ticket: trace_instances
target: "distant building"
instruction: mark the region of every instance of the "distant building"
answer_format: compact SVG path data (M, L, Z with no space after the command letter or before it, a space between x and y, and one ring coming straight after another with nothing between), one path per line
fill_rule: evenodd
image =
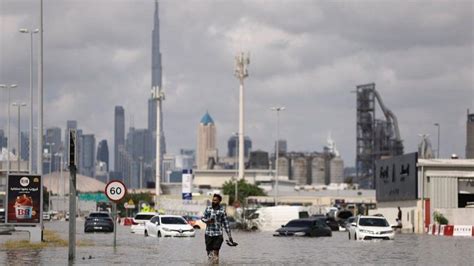
M217 161L216 136L216 128L213 120L207 111L206 113L202 118L198 127L197 150L197 169L207 169L212 168Z
M238 136L234 135L229 138L228 143L228 151L227 156L230 157L234 157L238 156L237 154L239 146L239 140ZM252 142L250 138L251 137L245 136L244 139L244 157L249 157L250 152L252 148Z
M3 148L7 148L7 135L6 137L5 133L3 129L0 129L0 151Z
M119 152L120 154L120 149L124 149L125 147L125 112L123 107L121 106L115 106L114 119L114 171L117 172L122 173L123 171L123 165L119 162L121 162Z
M470 114L468 109L467 114L467 123L466 128L467 126L466 141L466 159L474 159L474 113Z
M283 155L287 153L287 141L282 139L281 138L278 142L279 155ZM275 144L274 151L276 151L277 143L276 141Z
M86 176L93 177L95 176L95 141L95 136L92 134L83 134L81 140L82 138L82 148L80 154L80 162L79 173Z
M60 164L60 158L59 154L62 150L61 129L62 128L56 127L46 128L46 135L45 135L43 144L44 146L43 150L47 150L48 151L47 158L48 156L48 161L51 160L51 168L53 172L59 170ZM48 168L43 168L45 173L49 171L49 165ZM51 151L49 150L51 147ZM77 128L77 123L76 126Z
M166 154L163 157L163 166L164 180L162 180L166 183L169 183L170 181L170 176L172 172L176 170L176 159L174 155Z
M97 161L105 163L105 171L108 172L109 170L109 152L108 147L107 140L101 140L98 145L97 152Z
M250 152L249 160L248 164L249 164L248 168L251 169L260 169L264 170L265 169L269 169L269 156L268 152L257 150L258 151L254 151Z
M20 155L22 160L29 160L29 133L27 132L21 132L21 148Z

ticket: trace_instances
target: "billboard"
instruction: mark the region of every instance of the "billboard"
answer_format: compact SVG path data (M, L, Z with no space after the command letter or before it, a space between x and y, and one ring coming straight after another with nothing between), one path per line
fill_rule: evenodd
M416 166L417 160L417 153L404 154L406 155L396 156L382 160L377 160L375 163L375 176L376 198L377 202L395 201L404 200L413 200L417 199L417 170Z
M182 199L185 200L192 200L192 169L186 169L182 170Z
M38 224L41 222L42 212L42 179L40 175L14 174L9 174L7 180L7 189L6 198L7 202L6 219L6 223L15 224Z

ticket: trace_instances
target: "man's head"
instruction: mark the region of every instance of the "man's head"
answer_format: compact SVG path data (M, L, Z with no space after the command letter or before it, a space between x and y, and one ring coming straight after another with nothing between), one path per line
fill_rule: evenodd
M400 210L400 206L398 206L398 210Z
M222 196L218 194L214 194L212 200L212 207L216 207L219 206L219 205L222 200Z

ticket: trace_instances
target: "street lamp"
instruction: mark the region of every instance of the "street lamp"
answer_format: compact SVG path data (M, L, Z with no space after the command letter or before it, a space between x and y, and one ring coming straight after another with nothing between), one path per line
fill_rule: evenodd
M4 84L0 84L0 88L4 88L8 89L8 105L7 110L8 108L7 123L7 173L11 172L10 171L10 92L12 88L16 88L17 86L17 84L6 85Z
M21 154L20 156L21 150L21 126L20 121L21 123L20 116L20 109L21 107L25 107L27 105L24 103L13 103L12 106L14 106L18 108L18 119L17 117L18 125L18 130L17 149L17 172L20 172L20 162Z
M48 152L49 154L49 177L48 198L48 213L51 213L51 199L52 181L52 176L53 178L52 171L52 163L53 159L52 146L56 144L53 142L49 143L48 141L45 145L49 146Z
M276 129L277 139L276 145L275 160L275 197L274 202L275 200L275 206L277 205L278 201L278 188L279 180L278 169L279 165L278 161L279 157L279 112L285 110L285 107L281 106L279 107L272 107L271 109L272 111L276 111L277 117L277 125Z
M434 126L436 126L438 130L437 135L437 157L439 160L440 156L440 124L438 123L434 123Z
M239 153L239 148L237 144L238 136L239 138L239 133L237 132L234 133L235 137L235 151L234 149L235 157L235 161L234 165L236 169L235 180L235 189L234 202L237 202L238 200L238 173L237 160L238 162L237 156Z
M22 28L18 30L21 33L29 33L30 35L30 111L29 132L29 159L28 168L31 175L33 172L32 166L33 150L33 73L33 34L39 33L39 29L29 30L25 28Z

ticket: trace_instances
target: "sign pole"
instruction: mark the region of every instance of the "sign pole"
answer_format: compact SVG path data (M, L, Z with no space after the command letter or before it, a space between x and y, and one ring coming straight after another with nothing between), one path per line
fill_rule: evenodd
M70 163L69 167L70 171L70 180L69 203L69 241L68 245L69 249L68 256L68 260L70 261L74 260L75 256L75 252L76 242L75 238L76 230L76 175L75 154L76 134L75 130L70 130L69 135L70 133L69 153Z
M115 250L116 247L116 238L117 232L116 234L117 230L117 203L115 202L113 202L113 210L114 226L114 233L113 246Z

